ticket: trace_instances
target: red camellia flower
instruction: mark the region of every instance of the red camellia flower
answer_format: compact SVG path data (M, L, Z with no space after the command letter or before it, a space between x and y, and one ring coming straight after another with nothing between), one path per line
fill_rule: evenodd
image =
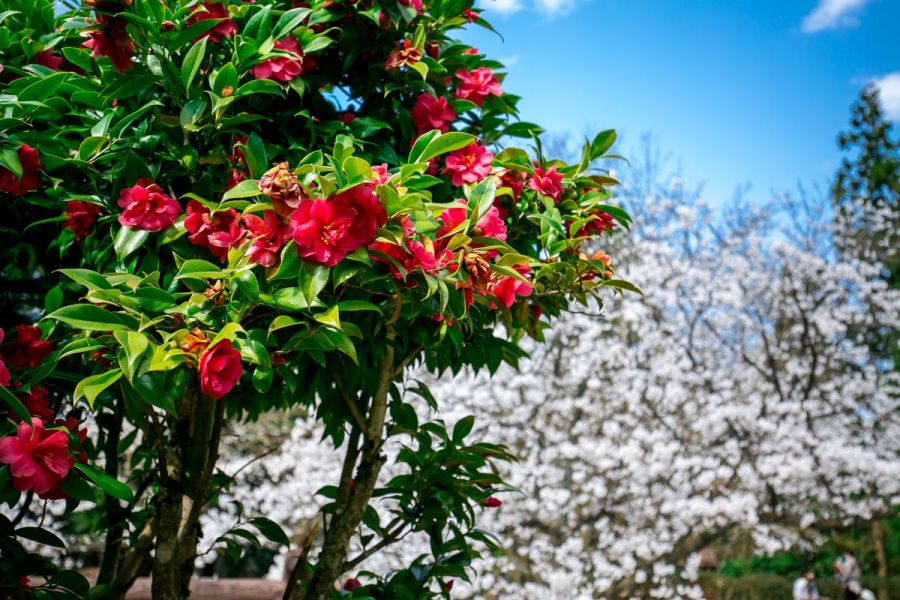
M576 234L578 236L583 236L598 235L611 230L615 228L616 222L614 216L603 211L597 211L592 214L594 219L585 224Z
M265 211L263 218L250 214L242 218L253 240L248 251L248 256L252 262L268 267L273 266L277 260L278 253L285 242L291 238L291 230L274 211Z
M245 173L238 169L229 169L228 177L226 181L225 187L226 191L234 187L238 184L246 179Z
M450 124L456 119L456 113L449 105L447 99L443 97L438 98L428 93L422 93L417 99L411 111L413 122L419 134L435 129L443 133L449 132Z
M44 50L34 54L32 58L32 63L39 65L44 66L53 70L58 71L64 61L63 57L55 56L52 50Z
M301 76L303 61L303 53L296 39L292 37L286 37L275 42L274 49L284 51L287 55L277 56L267 59L252 68L252 75L258 79L271 79L276 81L287 82Z
M230 340L224 339L204 351L199 360L199 365L201 392L205 395L216 400L220 399L234 387L243 373L240 352L234 348Z
M175 221L181 209L177 201L164 193L161 187L149 179L142 179L137 181L133 187L124 189L120 192L118 204L124 210L118 219L121 225L132 228L156 232L171 226Z
M495 297L508 308L512 306L517 297L527 297L531 295L533 289L530 283L511 276L501 275L493 282L488 287L487 291ZM513 268L524 275L529 273L530 269L526 266L518 265ZM490 307L494 307L493 302Z
M518 200L520 194L525 184L526 174L524 171L517 171L508 169L501 172L499 185L502 187L508 187L512 192L514 200Z
M348 591L356 589L362 586L361 582L355 578L350 578L345 581L343 585L343 590Z
M386 184L392 175L388 172L388 165L384 163L380 165L373 165L372 170L375 175L372 180L374 184L379 185Z
M0 357L0 387L8 387L10 382L10 374L8 369L2 357ZM3 329L0 329L0 343L2 343L5 335Z
M490 508L494 508L498 507L502 505L502 501L495 497L491 496L484 500L484 506Z
M438 250L430 242L428 246L417 240L406 240L403 247L394 243L381 241L375 242L369 246L369 251L376 251L387 255L403 268L408 274L417 269L421 269L424 273L432 273L453 260L453 254L448 250ZM386 263L394 277L399 280L403 279L403 274L396 265L378 254L372 253L371 257L373 261ZM407 280L406 284L410 287L414 286L415 282Z
M195 41L205 37L214 42L220 42L225 38L233 37L237 31L237 26L229 17L227 9L223 3L215 2L211 2L207 0L203 2L202 6L192 13L187 22L188 26L204 20L215 19L224 19L207 32L198 37Z
M21 393L18 396L22 403L31 415L38 418L44 423L51 421L55 414L50 405L50 400L48 392L45 388L35 386L27 393Z
M23 143L16 151L23 171L21 180L10 171L4 168L0 168L0 189L14 196L21 196L32 190L40 189L42 185L38 170L43 169L37 150Z
M492 206L469 231L474 237L490 237L505 241L507 237L506 225L500 217L497 206ZM467 213L467 202L463 198L456 201L460 206L444 210L439 217L442 224L435 237L441 238L447 235L466 219Z
M26 325L17 325L16 330L16 342L14 346L4 352L4 358L12 366L16 368L36 368L53 349L52 345L49 341L41 339L43 334L42 330L36 326Z
M563 192L562 181L564 177L562 173L557 172L556 167L551 167L548 169L536 168L533 176L528 182L528 187L543 195L550 197L556 201L559 200Z
M480 67L470 71L458 70L455 75L460 82L456 92L457 97L471 101L478 106L482 106L485 98L490 95L502 95L502 90L499 82L488 67Z
M124 20L114 18L108 19L104 17L105 21L98 22L99 28L84 33L81 35L91 38L81 44L82 46L91 50L91 56L95 58L106 56L111 60L118 73L123 73L133 66L131 58L135 49L134 44L126 29L126 24Z
M40 419L35 417L28 423L23 422L18 425L16 437L11 436L0 439L0 463L8 464L12 479L13 487L20 491L34 490L37 495L43 498L59 497L58 485L63 481L74 464L74 460L69 456L68 445L68 436L65 431L46 430Z
M94 203L71 200L67 202L65 216L66 218L64 223L75 235L76 240L80 240L90 233L92 227L96 219L100 212L100 206Z
M300 256L327 266L333 267L348 254L361 246L370 244L374 239L377 228L386 222L386 213L378 198L374 193L371 185L362 184L326 200L304 200L291 217L292 235Z
M478 142L474 142L463 148L452 152L445 158L445 168L441 173L449 173L451 182L455 186L475 183L490 175L494 155Z
M188 239L192 244L208 248L221 262L226 260L229 249L237 244L246 232L240 227L240 217L234 209L228 209L211 213L210 210L195 200L191 200L188 205L184 225L189 234Z

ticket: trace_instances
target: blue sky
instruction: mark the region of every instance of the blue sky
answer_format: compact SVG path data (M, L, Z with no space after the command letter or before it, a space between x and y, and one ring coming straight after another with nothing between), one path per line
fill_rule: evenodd
M625 135L624 150L638 145L641 133L652 133L660 149L680 161L683 178L690 183L705 182L704 199L716 203L729 200L737 186L751 184L750 199L803 184L827 184L840 160L834 137L848 124L850 106L866 81L879 81L888 111L894 119L900 119L900 0L480 0L485 16L505 38L474 27L463 38L484 53L509 65L504 90L524 97L520 105L523 119L539 123L550 131L577 133L614 127Z

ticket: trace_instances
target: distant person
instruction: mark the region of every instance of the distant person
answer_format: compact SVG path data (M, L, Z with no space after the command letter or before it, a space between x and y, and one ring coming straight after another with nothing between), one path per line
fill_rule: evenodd
M844 600L860 600L860 595L863 590L860 581L862 573L860 564L852 550L845 550L841 556L835 561L834 566L835 573L844 591Z
M815 574L810 567L798 578L795 581L793 585L793 600L820 600L820 597L815 580Z

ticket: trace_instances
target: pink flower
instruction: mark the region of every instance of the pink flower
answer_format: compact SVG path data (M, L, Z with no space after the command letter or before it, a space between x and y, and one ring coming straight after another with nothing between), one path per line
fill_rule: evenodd
M414 8L419 14L423 9L423 0L398 0L400 4L404 6Z
M480 15L477 11L473 10L470 8L466 8L463 12L463 16L466 17L469 23L473 23Z
M474 142L463 148L452 152L445 158L445 168L441 173L449 173L451 182L455 186L475 183L490 175L494 155L478 142Z
M285 242L291 238L291 229L283 223L277 213L271 211L265 211L263 218L251 214L242 217L253 240L248 251L248 256L252 262L268 267L273 266L277 260L278 253Z
M236 385L243 372L240 352L234 348L231 341L227 339L223 339L211 347L206 349L200 357L199 365L201 392L205 395L215 400L220 399Z
M428 93L422 93L417 99L411 111L413 122L419 134L435 129L443 133L449 132L450 124L456 119L456 113L449 105L447 99L443 97L438 98Z
M369 184L363 184L325 200L303 200L291 217L292 235L300 256L327 266L333 267L348 254L360 247L370 244L374 239L377 228L385 223L386 215L383 207Z
M550 197L556 201L558 201L562 195L563 191L562 182L564 174L557 172L556 167L551 167L546 170L540 168L536 168L533 176L528 182L528 187L545 196Z
M233 209L224 210L213 213L199 202L191 200L188 205L184 225L189 234L188 239L192 244L204 247L214 254L222 263L227 259L228 250L237 244L246 232L240 227L240 218L237 212Z
M276 81L287 82L301 76L303 61L303 53L296 39L292 37L286 37L275 42L274 49L284 51L288 56L280 55L265 60L253 67L252 72L253 76L258 79L271 79Z
M67 202L67 208L65 214L66 219L64 223L75 235L76 240L80 240L90 233L93 225L100 212L100 206L94 203L71 200Z
M391 176L391 175L388 171L388 167L387 163L383 163L380 165L372 165L372 170L375 175L371 181L376 185L381 185L387 183Z
M487 291L508 308L512 306L517 297L527 297L531 295L533 289L530 283L521 280L517 278L505 275L500 275L497 279L490 284ZM526 266L519 266L513 267L524 275L529 273L530 269ZM495 307L492 301L491 308Z
M42 188L40 175L38 171L43 168L37 150L27 145L23 144L16 150L23 172L21 179L17 178L12 172L4 168L0 168L0 189L14 196L22 196L30 191Z
M4 359L14 368L28 368L33 369L39 366L42 362L53 350L51 342L42 339L43 333L41 329L35 326L27 325L17 325L16 330L17 336L15 346L6 350L3 354Z
M81 44L82 46L91 50L91 56L95 58L106 56L111 60L117 72L121 74L131 68L133 64L131 59L135 49L133 42L126 29L126 21L116 18L112 18L106 21L98 23L99 29L91 30L81 35L91 38Z
M44 50L34 54L32 58L32 63L44 66L53 70L58 71L64 61L63 57L55 56L52 50Z
M198 37L197 40L208 37L210 41L216 42L220 42L225 38L233 37L237 31L237 25L228 16L228 11L224 4L217 2L211 2L207 0L203 2L203 7L198 9L192 13L187 22L190 25L204 20L213 19L224 19L207 32Z
M399 280L403 278L403 274L397 266L397 264L403 267L407 275L417 269L427 273L433 273L452 260L453 254L448 250L437 250L432 243L428 242L428 247L420 241L407 239L402 246L388 242L375 242L369 246L369 251L375 251L385 254L395 261L395 264L378 254L372 253L371 257L373 261L386 263L394 277ZM407 286L414 286L415 282L407 281Z
M246 179L245 173L238 169L231 168L228 173L228 177L226 181L225 186L226 191L231 189L241 182Z
M507 237L506 225L500 217L496 206L492 206L469 231L474 237L490 237L505 241ZM438 217L442 224L436 234L437 239L447 235L466 219L467 213L467 202L462 199L456 201L460 206L447 209Z
M28 423L23 422L18 425L16 437L11 436L0 439L0 462L9 465L13 487L20 491L33 490L41 498L59 497L58 485L63 481L74 464L74 460L69 456L68 445L68 436L65 431L46 430L40 419L35 417Z
M124 210L118 219L121 225L135 229L139 229L154 232L159 231L173 225L182 208L176 200L165 194L159 185L148 179L140 179L133 187L124 189L120 193L118 204Z
M478 106L482 106L485 98L490 95L495 95L499 96L503 93L499 82L488 67L480 67L471 71L459 70L455 73L460 82L455 95L459 98L466 99L471 101Z

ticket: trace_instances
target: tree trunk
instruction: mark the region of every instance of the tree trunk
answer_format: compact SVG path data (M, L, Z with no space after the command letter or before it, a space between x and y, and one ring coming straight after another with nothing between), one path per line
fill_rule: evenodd
M888 583L889 569L887 555L885 547L885 529L883 523L879 520L874 520L871 525L871 530L875 551L877 567L877 573L880 579L878 593L879 600L890 600Z

